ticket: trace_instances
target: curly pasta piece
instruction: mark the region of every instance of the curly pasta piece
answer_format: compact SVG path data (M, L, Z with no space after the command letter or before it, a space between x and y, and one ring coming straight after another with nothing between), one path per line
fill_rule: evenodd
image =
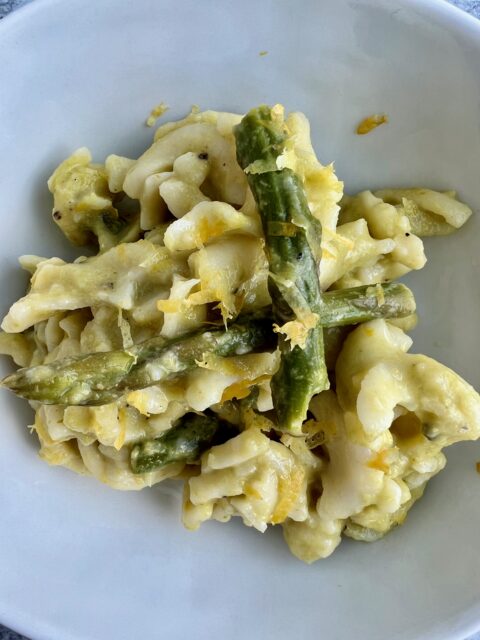
M168 338L175 337L199 327L206 319L206 305L192 305L188 303L188 297L192 291L201 281L195 278L186 279L179 275L175 275L173 281L168 300L159 300L156 307L164 313L164 319L161 334Z
M388 429L395 418L395 410L399 405L406 411L414 412L425 426L428 437L442 448L458 441L478 438L480 434L480 399L475 390L450 369L426 356L406 353L413 341L399 329L382 320L375 320L361 326L349 335L337 362L337 391L340 403L345 412L356 411L363 429L370 439L380 435Z
M140 196L140 229L147 231L152 230L164 223L168 216L168 207L166 201L161 197L160 192L162 185L172 178L174 172L167 171L149 175L145 180L142 192Z
M67 237L74 244L81 245L88 244L90 240L91 230L88 223L90 218L97 218L98 212L116 214L112 201L112 196L109 191L107 177L104 167L90 163L92 159L90 152L87 148L81 147L59 165L48 181L48 187L54 197L53 217ZM87 225L82 223L86 219Z
M325 519L320 516L315 508L309 509L308 517L303 521L299 522L289 519L283 525L284 538L289 547L291 552L299 559L309 564L332 554L339 544L341 540L341 536L344 525L343 521L336 519Z
M258 219L245 215L242 211L238 211L230 205L222 202L215 201L213 202L202 202L198 204L182 217L169 225L164 238L165 246L171 251L190 251L201 248L232 233L244 233L254 236L261 236L261 227Z
M307 442L312 441L312 447L320 443L327 457L318 473L309 478L319 498L310 503L308 518L301 522L285 522L284 527L286 540L294 554L309 563L329 555L341 541L341 534L367 541L378 539L393 527L403 522L411 506L422 495L427 481L445 466L444 447L462 440L477 439L480 434L480 398L473 388L446 367L425 356L407 353L412 341L398 328L382 320L375 320L359 327L350 334L337 361L336 374L338 402L333 392L324 392L312 400L310 409L314 417L313 426L307 429Z
M350 446L360 447L365 450L364 473L376 474L379 490L371 495L363 506L350 514L350 522L365 528L371 537L373 531L382 534L403 520L409 507L420 496L427 481L444 467L446 461L441 449L456 442L477 439L480 435L480 397L472 387L448 368L423 355L407 353L412 341L398 328L383 320L375 320L359 327L347 338L337 362L336 373L338 400L344 412L346 435ZM329 454L332 445L326 444ZM362 486L369 486L363 480Z
M240 399L249 395L251 387L262 382L269 382L279 365L279 352L269 353L249 354L227 358L223 358L211 356L207 357L204 362L199 363L199 369L193 371L186 376L187 383L185 397L190 407L195 410L202 411L213 405L236 398ZM269 406L271 403L271 393L269 392ZM263 402L267 402L264 397Z
M98 480L116 489L123 490L140 490L146 487L151 486L168 478L176 477L183 469L183 463L174 463L152 472L144 474L133 474L130 468L130 456L127 450L117 451L111 448L94 444L86 446L79 443L79 451L83 462L88 472Z
M402 209L410 221L413 232L420 236L441 235L447 235L464 225L472 214L471 208L457 199L455 192L448 192L444 193L423 188L414 188L410 189L383 189L375 192L375 196Z
M48 181L48 186L54 198L53 219L72 243L78 245L85 245L97 241L100 251L104 251L121 242L132 242L138 240L140 231L137 210L133 208L119 212L115 205L123 199L110 191L106 168L102 165L92 163L89 149L80 148L58 166Z
M342 207L340 217L340 224L342 224L363 218L367 221L368 227L372 237L379 239L392 238L410 231L410 224L408 218L394 206L384 201L369 191L364 191L354 196L344 196L342 203Z
M143 191L146 179L151 175L173 170L176 159L185 154L190 153L205 157L208 162L208 180L211 189L216 195L216 199L233 204L241 204L245 201L246 179L236 160L232 126L226 128L224 120L219 124L218 114L213 111L205 114L196 114L169 127L165 125L158 129L155 142L136 162L127 172L123 186L124 190L130 197L140 199ZM162 193L162 197L172 198L174 194Z
M323 290L328 289L333 285L337 287L348 278L355 278L358 284L367 284L381 281L382 277L376 274L374 270L378 271L377 265L382 258L394 250L395 244L392 239L385 239L377 240L370 235L367 224L364 218L339 226L334 234L323 234L327 236L323 250L320 274L320 282Z
M207 153L202 153L198 154L191 152L187 152L175 160L171 176L160 184L159 193L171 213L177 218L182 217L199 203L209 201L209 197L202 192L201 187L205 181L208 175L210 166Z
M172 262L167 250L144 240L137 242L117 245L105 253L70 264L54 259L41 261L32 277L30 290L27 295L12 305L1 326L5 331L14 333L22 331L36 323L49 318L54 312L62 310L72 310L104 304L109 304L121 309L130 310L139 300L139 292L146 293L149 287L162 287L169 282L172 275Z
M113 154L110 154L105 161L105 170L108 181L108 188L111 193L119 193L123 191L123 183L128 170L132 167L136 160Z
M289 134L286 150L279 158L277 164L279 169L286 167L290 168L301 177L306 192L309 208L313 215L321 222L323 230L335 231L340 208L338 204L343 195L343 183L336 177L332 163L324 167L317 158L311 142L309 121L303 113L293 111L286 119L286 124ZM273 108L279 108L280 104Z
M347 442L343 414L333 391L326 391L313 398L309 408L314 417L313 423L304 427L308 433L307 440L313 448L321 442L329 456L310 467L307 492L310 496L308 516L303 522L286 521L283 526L285 539L293 554L307 563L329 556L341 542L341 534L344 528L346 519L351 513L361 509L365 502L364 489L368 492L368 483L372 479L362 472L366 452ZM344 452L339 444L348 445Z
M4 332L0 332L0 354L10 356L17 365L21 367L29 366L32 360L35 349L35 345L32 333L26 334L12 334Z
M241 516L245 525L254 527L260 531L265 531L268 525L282 522L288 517L301 520L307 518L305 471L291 451L281 443L274 442L255 428L250 428L221 446L214 447L204 454L199 475L191 477L185 484L183 519L185 526L190 529L195 529L205 520L212 518L224 522L236 515Z
M194 277L200 280L199 291L191 294L187 300L193 305L217 302L225 320L236 316L242 308L246 311L261 308L269 304L270 298L267 285L268 265L264 250L264 243L262 239L246 236L233 236L225 239L220 243L212 244L190 255L188 262Z
M37 410L34 427L40 440L41 447L39 453L40 457L50 464L63 466L71 469L75 472L94 476L98 480L120 490L139 490L159 482L166 478L178 475L183 470L183 464L179 463L172 464L153 472L145 474L135 474L131 471L129 461L129 447L118 447L102 444L96 439L84 434L72 434L64 425L64 432L61 436L62 421L59 415L50 415ZM58 414L61 408L49 407L51 414L56 409Z
M363 219L369 228L363 231L364 242L369 238L370 246L377 241L379 250L376 256L371 248L363 257L356 237L354 240L353 251L356 255L350 257L348 247L340 259L342 266L343 275L335 280L335 289L389 281L400 277L412 270L422 269L426 261L422 240L412 233L410 222L404 211L391 205L376 197L369 191L364 191L354 197L344 196L337 231L339 235L345 236L345 231L350 229L349 224L359 224ZM346 265L351 268L345 270ZM334 257L338 259L333 250Z

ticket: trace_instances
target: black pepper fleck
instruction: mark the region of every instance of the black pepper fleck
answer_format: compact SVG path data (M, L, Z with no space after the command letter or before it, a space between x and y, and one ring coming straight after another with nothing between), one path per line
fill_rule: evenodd
M208 160L208 153L204 152L197 155L200 160Z
M53 214L53 218L56 220L60 220L62 217L60 212L56 211Z
M410 235L410 233L406 232L405 235L407 237L411 236Z

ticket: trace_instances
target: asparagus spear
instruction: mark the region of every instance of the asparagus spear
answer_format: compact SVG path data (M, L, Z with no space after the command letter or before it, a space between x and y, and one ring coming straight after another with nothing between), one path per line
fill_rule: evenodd
M386 284L367 285L346 289L327 292L322 294L322 303L323 301L321 324L325 327L331 327L357 324L378 318L384 318L405 317L415 312L416 307L413 295L409 288L402 284L393 282Z
M354 328L354 326L348 326L336 325L338 326L324 327L323 333L324 343L324 349L327 371L334 372L337 360L346 339L349 334Z
M277 158L282 154L288 137L283 123L274 118L270 107L262 106L250 111L235 129L238 162L247 174L248 182L258 206L266 241L266 249L270 267L269 287L275 320L281 325L294 314L300 321L317 316L320 323L322 316L322 303L316 263L307 239L316 233L319 245L321 231L318 223L310 213L301 181L298 176L288 168L277 170ZM280 337L281 361L279 370L272 379L272 397L280 428L295 433L300 433L311 397L329 386L324 357L322 328L318 323L309 331L303 348L297 345L292 348L286 340Z
M209 353L221 356L230 356L244 354L259 348L266 349L275 347L275 336L272 331L271 320L264 317L247 317L225 329L202 330L174 339L154 338L133 346L128 350L98 353L59 360L50 364L20 369L15 373L3 379L2 384L20 396L47 404L76 405L100 405L113 401L125 392L146 387L190 370Z
M96 405L112 401L126 391L145 387L192 368L205 353L212 352L225 356L248 352L254 349L267 349L274 346L274 337L271 331L271 318L267 314L240 320L226 331L219 329L199 332L171 340L157 337L134 346L129 350L97 353L59 360L51 364L21 369L2 380L1 384L21 396L48 404L77 404ZM376 318L405 317L415 311L415 303L412 292L403 284L393 283L384 285L370 285L329 292L323 295L323 308L322 325L324 329L356 324Z
M215 445L221 444L237 434L239 430L235 426L213 415L202 415L191 413L184 416L170 429L157 438L140 442L133 446L131 453L131 468L134 473L145 473L164 466L170 463L182 461L188 463L197 462L204 451Z

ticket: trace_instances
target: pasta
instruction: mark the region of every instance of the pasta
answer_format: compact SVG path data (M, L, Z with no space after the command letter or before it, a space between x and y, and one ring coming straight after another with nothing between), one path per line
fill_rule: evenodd
M191 530L210 518L225 523L234 516L263 533L271 525L282 525L287 546L305 563L330 556L345 535L361 541L374 541L404 521L413 503L421 497L428 481L446 465L442 449L456 442L480 438L480 397L473 388L448 368L423 355L408 353L413 341L405 332L417 322L413 307L395 298L386 284L426 264L422 235L448 235L466 223L472 211L452 193L423 189L386 189L347 196L331 165L322 166L312 148L308 119L298 112L285 117L281 105L265 112L272 123L268 135L284 135L275 155L259 157L242 168L235 128L246 121L236 114L193 110L185 119L160 125L151 147L136 160L111 154L102 165L93 163L89 149L81 148L60 164L47 183L53 197L53 218L70 242L80 246L96 243L98 254L68 263L56 257L21 256L20 265L32 274L27 294L14 303L1 323L0 350L23 369L2 382L30 400L35 415L33 425L44 461L92 476L116 489L139 490L172 477L184 481L183 522ZM325 343L325 354L312 351L324 367L326 384L312 394L300 431L281 427L278 409L278 378L287 354L309 349L318 327ZM272 176L294 182L306 204L303 213L294 200L285 220L266 221L258 193ZM311 252L321 306L311 307L311 292L290 267L280 273L275 258L276 237L287 247L298 241ZM62 385L81 384L86 401L70 402ZM104 403L88 401L93 383L99 392L116 391ZM353 296L354 319L346 320L339 310ZM125 372L108 367L113 353L127 363ZM330 304L330 325L326 324L326 304Z

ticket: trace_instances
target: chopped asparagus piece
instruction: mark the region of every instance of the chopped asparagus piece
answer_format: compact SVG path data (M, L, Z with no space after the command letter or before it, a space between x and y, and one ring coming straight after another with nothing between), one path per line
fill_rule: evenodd
M367 285L323 293L323 308L321 324L326 327L340 326L357 324L378 318L391 318L405 317L415 312L416 308L415 302L412 292L403 284L394 282L382 285Z
M146 387L193 369L207 354L230 356L244 354L257 349L274 348L276 340L271 328L271 320L263 317L247 317L226 329L201 330L175 339L153 338L128 349L63 359L50 364L21 369L3 379L2 384L20 396L47 404L74 405L99 405L114 401L125 392Z
M131 453L131 467L134 473L146 473L174 462L194 463L198 461L202 453L212 446L223 443L238 433L238 428L214 415L202 415L190 413L184 416L170 429L157 438L140 442L133 446Z

